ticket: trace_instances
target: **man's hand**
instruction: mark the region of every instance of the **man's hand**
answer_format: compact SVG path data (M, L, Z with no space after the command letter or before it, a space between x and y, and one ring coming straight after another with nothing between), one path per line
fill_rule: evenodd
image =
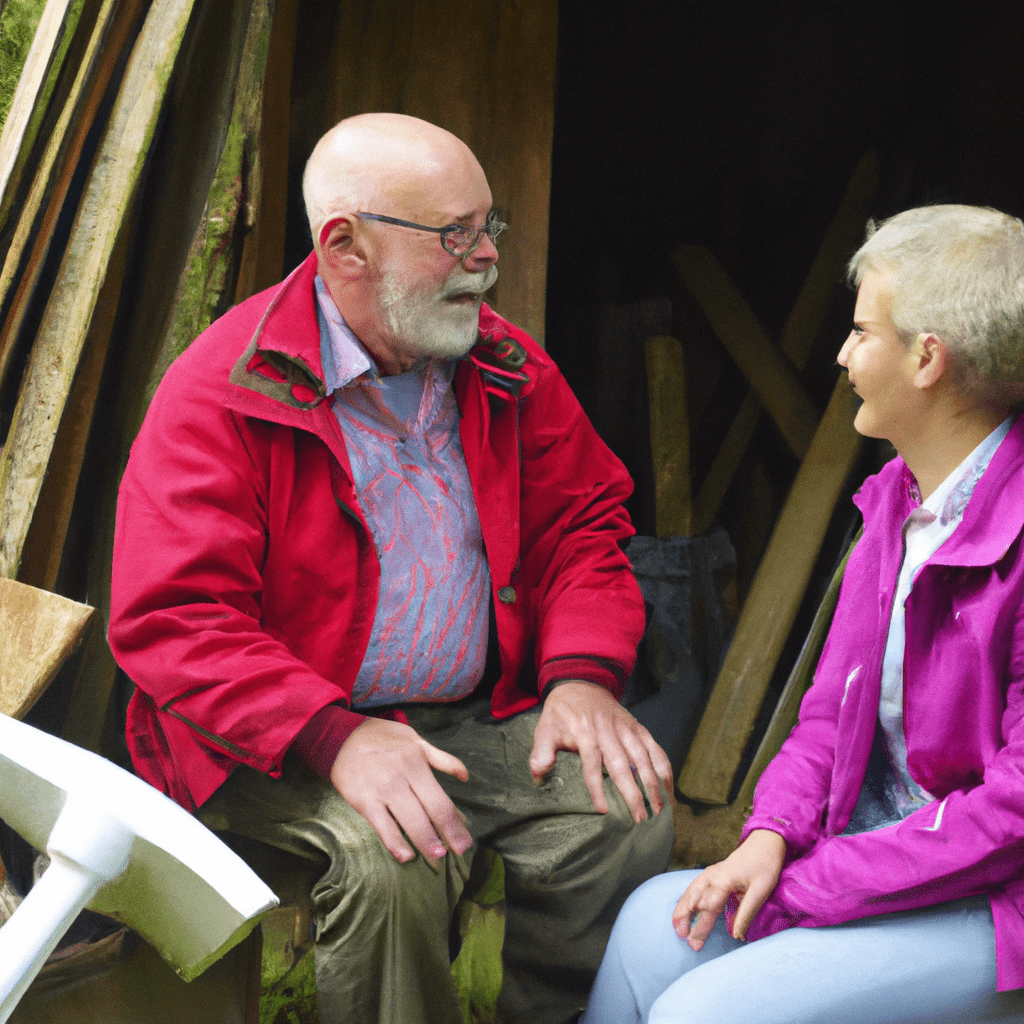
M676 933L696 951L700 950L719 915L723 911L731 894L741 896L732 931L733 938L744 939L749 925L777 884L785 858L786 844L781 835L769 830L757 829L726 859L707 868L693 880L677 903L672 919Z
M602 765L623 797L637 824L645 819L644 797L636 779L642 783L655 814L663 808L662 784L668 794L673 790L672 768L666 755L644 727L602 686L584 681L571 680L560 683L547 694L537 727L530 759L530 769L538 784L553 767L558 750L575 751L580 755L584 779L597 811L606 813L608 808L603 789Z
M466 782L469 772L460 760L425 741L409 725L371 718L354 730L342 745L330 773L331 781L341 796L370 823L388 850L402 863L414 858L406 836L435 870L448 849L460 855L473 843L462 816L438 783L430 769L435 768Z

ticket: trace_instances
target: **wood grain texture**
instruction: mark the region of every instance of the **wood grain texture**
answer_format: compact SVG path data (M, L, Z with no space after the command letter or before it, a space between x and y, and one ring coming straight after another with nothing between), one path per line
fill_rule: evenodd
M162 106L168 82L192 6L192 0L155 0L130 56L126 73L82 198L68 244L35 341L20 393L12 427L0 458L0 576L16 576L25 541L53 447L118 233L135 189Z
M39 102L42 97L58 56L72 0L49 0L41 17L13 97L11 107L0 134L0 210L7 210L17 182L16 169L23 162L25 150L32 144L32 125L37 125L40 118Z
M115 71L118 59L137 20L144 0L104 0L94 21L72 84L34 173L24 201L18 211L18 216L0 273L0 306L4 305L8 292L14 289L11 305L0 331L0 388L10 370L15 341L23 324L54 236L54 232L88 135L93 128L101 103Z
M290 97L299 5L298 0L275 0L264 73L262 77L262 103L257 162L249 189L248 216L235 295L236 302L275 284L284 276L285 228L288 206L288 174L290 139Z
M93 611L91 607L11 580L0 577L0 713L19 719L28 711L52 680L58 669L77 644Z

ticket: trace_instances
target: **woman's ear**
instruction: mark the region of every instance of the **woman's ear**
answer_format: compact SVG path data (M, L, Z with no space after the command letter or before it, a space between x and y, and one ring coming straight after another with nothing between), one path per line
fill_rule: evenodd
M938 336L932 333L922 333L917 335L912 345L913 356L916 360L916 368L913 380L915 386L922 389L932 388L941 380L948 367L948 352L946 346Z
M355 240L353 219L342 214L328 219L320 228L318 234L318 254L320 259L333 274L349 278L360 276L366 271L366 256Z

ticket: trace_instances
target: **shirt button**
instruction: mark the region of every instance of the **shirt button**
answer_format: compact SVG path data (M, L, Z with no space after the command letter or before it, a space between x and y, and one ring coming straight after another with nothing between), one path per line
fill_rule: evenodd
M506 586L498 589L498 597L501 602L505 604L511 604L516 602L516 593L514 588L510 586Z

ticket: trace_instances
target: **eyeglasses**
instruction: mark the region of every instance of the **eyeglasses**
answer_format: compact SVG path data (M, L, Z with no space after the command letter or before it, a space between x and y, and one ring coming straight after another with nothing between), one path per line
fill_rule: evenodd
M450 254L462 259L476 250L485 234L496 244L498 236L508 228L507 224L500 220L497 211L492 211L483 226L479 227L457 224L451 224L438 228L428 226L388 216L369 213L356 214L360 219L377 221L389 224L438 233L443 247Z

